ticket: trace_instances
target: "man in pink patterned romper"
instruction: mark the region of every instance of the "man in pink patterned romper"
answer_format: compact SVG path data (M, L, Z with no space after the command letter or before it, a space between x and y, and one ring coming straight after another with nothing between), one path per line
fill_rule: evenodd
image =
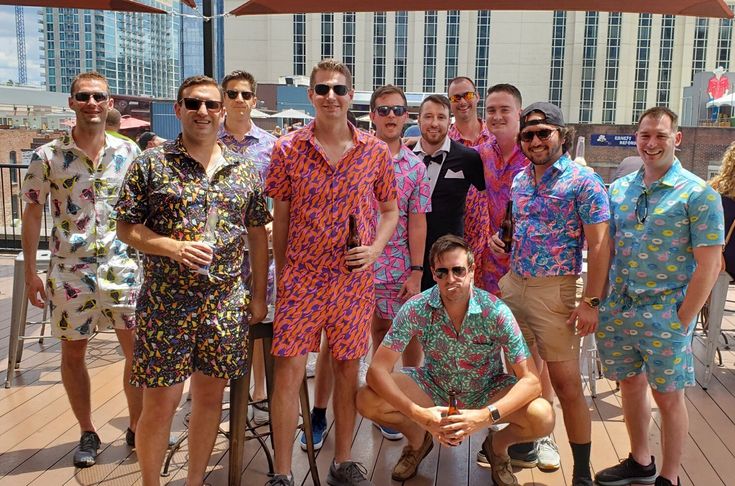
M401 134L408 115L405 94L401 88L389 85L378 88L372 95L370 103L370 116L376 130L376 136L388 144L393 158L398 194L399 219L396 231L375 264L375 282L376 304L372 325L373 353L377 350L391 325L393 319L404 302L420 292L427 224L426 215L431 209L431 189L426 167L420 158L401 142ZM403 366L419 367L422 357L421 348L417 340L412 340L403 353ZM391 440L402 439L402 434L389 428L380 426L383 436Z
M455 120L448 133L448 137L468 147L477 148L481 145L493 142L495 138L482 119L477 117L477 106L481 96L478 92L474 83L469 77L460 76L453 79L449 82L447 91L451 106L451 110ZM487 267L486 261L490 252L488 244L490 221L488 201L485 195L488 191L479 191L474 187L470 187L466 199L466 209L464 223L464 237L472 249L475 256L475 285L485 290L495 293L491 288L487 288L485 284L487 280L486 274L492 270Z
M347 113L353 94L351 72L342 63L329 59L318 63L312 70L308 95L316 111L315 120L308 125L277 140L266 180L266 194L274 199L273 249L276 263L277 291L272 354L276 356L275 383L272 410L276 475L267 483L272 486L294 485L291 470L292 445L298 418L298 395L309 351L317 351L323 329L328 340L336 383L334 401L336 439L334 460L330 467L327 480L331 484L367 486L373 484L365 478L362 465L351 460L351 447L356 413L355 406L359 361L368 351L370 322L374 306L374 262L394 232L398 217L394 171L389 149L386 144L354 128L347 120ZM347 251L348 218L355 215L361 246ZM373 203L377 199L380 217L376 230Z

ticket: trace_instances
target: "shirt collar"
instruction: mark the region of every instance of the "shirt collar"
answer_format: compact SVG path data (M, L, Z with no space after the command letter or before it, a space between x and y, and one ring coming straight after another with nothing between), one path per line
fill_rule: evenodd
M357 128L348 121L347 122L349 127L352 133L352 138L353 146L367 143L368 139L372 136L361 130ZM315 120L311 120L303 129L307 139L314 147L314 134Z
M449 153L451 146L451 139L447 134L442 145L434 154L429 154L423 150L421 143L423 139L419 139L414 148L414 153L422 155L431 155L433 156L441 152Z
M188 152L186 148L183 144L182 134L180 133L176 139L168 141L163 144L165 154L179 155L183 156L192 161L199 164ZM237 163L238 158L233 156L237 154L232 151L223 143L218 138L217 143L220 147L221 151L221 155L225 162L222 166L223 167Z
M489 129L488 129L484 120L480 118L478 118L481 128L478 138L475 140L466 139L457 128L455 123L451 125L448 133L449 137L467 146L471 147L490 142L495 140L494 135L490 133Z
M249 131L244 135L243 140L250 138L260 141L264 136L264 135L268 133L259 127L251 120L251 127ZM225 121L223 121L219 128L218 137L220 139L227 137L234 138L232 139L237 140L235 136L228 131L225 127Z
M82 152L75 142L71 132L66 134L59 138L60 150L76 150ZM109 133L105 132L105 141L103 149L104 150L111 145L111 141L116 140Z
M675 158L671 166L660 180L654 182L652 185L663 185L671 187L674 187L683 169L678 158ZM640 185L644 185L643 179L645 174L645 165L638 170L634 179L635 183Z
M439 287L435 284L431 289L427 302L433 309L442 309L444 308L439 291ZM476 290L473 284L470 291L470 296L467 314L481 314L482 309L476 297Z

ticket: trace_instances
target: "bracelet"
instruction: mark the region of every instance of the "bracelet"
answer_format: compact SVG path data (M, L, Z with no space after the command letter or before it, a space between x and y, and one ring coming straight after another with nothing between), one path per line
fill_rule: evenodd
M410 270L414 271L418 271L423 272L423 270L424 270L422 265L411 265L410 268Z

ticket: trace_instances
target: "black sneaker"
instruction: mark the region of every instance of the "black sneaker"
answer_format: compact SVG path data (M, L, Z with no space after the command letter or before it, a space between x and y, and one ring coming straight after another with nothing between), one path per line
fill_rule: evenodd
M361 463L350 461L343 462L336 468L333 460L327 476L327 484L330 486L374 486L367 478L367 471Z
M288 475L275 475L267 482L265 486L294 486L294 482L292 476L290 479Z
M508 453L511 459L511 465L516 467L527 468L532 468L537 466L538 462L538 457L535 446L535 443L532 442L528 443L514 444L508 448ZM482 449L476 454L476 462L480 467L491 468L490 463Z
M579 477L573 476L572 486L595 486L591 477Z
M595 481L601 486L625 486L633 483L642 484L654 484L656 481L656 472L655 459L651 455L651 463L645 467L634 460L630 453L628 458L622 461L617 465L599 471L595 476Z
M680 486L680 478L677 477L677 482L678 483L674 484L669 480L661 476L657 476L655 483L655 486Z
M135 448L135 433L128 427L126 431L125 438L126 444L130 447ZM177 437L175 435L171 434L169 438L168 444L167 446L169 449L175 445L177 441Z
M87 431L82 434L80 439L78 448L73 457L74 465L79 468L84 468L93 466L96 461L97 451L99 450L101 442L99 436L94 431Z

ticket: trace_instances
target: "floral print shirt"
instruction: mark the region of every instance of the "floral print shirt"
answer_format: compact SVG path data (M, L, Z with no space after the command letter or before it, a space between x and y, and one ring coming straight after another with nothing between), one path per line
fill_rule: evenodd
M252 160L261 178L261 182L264 183L273 147L276 140L276 137L251 122L251 128L241 141L228 132L225 128L224 122L221 126L218 135L218 139L233 151L239 153Z

